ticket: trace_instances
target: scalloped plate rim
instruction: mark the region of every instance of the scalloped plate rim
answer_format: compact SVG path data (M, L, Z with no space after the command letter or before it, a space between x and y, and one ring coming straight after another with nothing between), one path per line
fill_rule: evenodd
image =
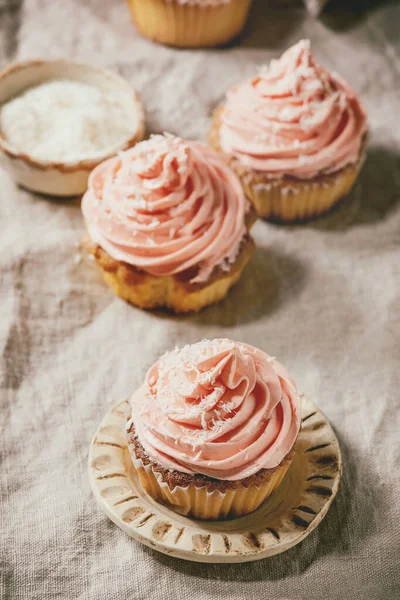
M331 495L325 499L324 504L305 529L285 541L281 540L256 552L250 551L242 553L217 551L206 553L201 553L189 548L177 546L177 542L172 543L165 543L161 540L152 539L130 523L125 522L110 504L102 495L94 473L93 460L93 448L98 437L105 425L113 415L118 415L118 409L124 406L127 399L112 406L104 417L91 441L88 458L89 481L96 500L100 507L110 519L116 525L132 538L152 549L167 555L194 562L207 563L240 563L264 559L286 551L303 541L320 523L328 511L338 491L342 473L342 459L338 440L328 420L319 408L311 400L303 398L302 417L305 404L317 410L312 416L319 413L332 436L333 440L336 445L336 456L338 464L331 490ZM143 504L147 503L151 510L156 507L172 521L171 526L178 526L175 521L184 519L196 531L198 536L216 534L223 535L223 531L212 530L213 522L196 520L181 516L165 506L159 504L141 490ZM248 520L260 510L259 508L256 512L239 519L216 522L217 526L223 523L239 523L244 520ZM242 527L235 533L248 532L251 527ZM132 488L133 483L131 478L127 477ZM121 447L125 454L128 448ZM262 533L267 533L264 529Z

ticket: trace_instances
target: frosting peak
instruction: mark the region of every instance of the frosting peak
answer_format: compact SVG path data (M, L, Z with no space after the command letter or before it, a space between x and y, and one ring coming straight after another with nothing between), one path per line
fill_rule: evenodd
M241 242L246 232L245 219L248 204L238 180L213 151L199 142L187 142L170 135L156 135L149 140L138 144L132 149L102 163L90 174L88 190L82 201L82 208L88 227L89 236L116 260L127 262L156 276L172 275L196 267L192 281L205 281L215 266L229 264L235 260Z
M212 341L204 341L166 354L148 370L145 383L132 397L132 418L139 440L151 459L167 468L193 474L200 473L219 479L234 480L246 478L263 468L272 468L278 465L293 446L300 427L300 401L295 385L286 371L274 358L251 346L224 339L219 339Z
M302 40L283 54L280 59L272 60L270 64L261 68L257 77L228 91L226 104L221 114L220 142L222 150L236 156L244 166L278 177L286 175L309 179L320 173L334 172L349 164L355 163L359 159L363 138L366 131L366 113L357 95L343 79L320 66L312 56L309 40Z

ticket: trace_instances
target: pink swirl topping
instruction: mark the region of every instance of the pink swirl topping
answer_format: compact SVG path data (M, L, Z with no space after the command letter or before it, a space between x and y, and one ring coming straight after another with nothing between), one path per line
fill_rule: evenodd
M205 281L217 264L227 271L235 260L242 240L246 232L245 217L248 205L238 179L211 149L198 142L185 142L176 137L157 135L127 151L100 164L90 175L88 190L82 201L82 209L91 239L116 260L125 262L156 276L172 275L197 266L192 281Z
M303 40L284 53L280 59L272 61L268 67L263 67L258 76L228 92L226 104L221 114L220 144L223 151L236 157L245 167L266 173L274 178L287 175L302 178L311 178L320 173L334 172L359 160L363 138L366 131L366 113L357 95L343 79L318 65L311 54L309 41Z
M224 339L204 341L166 354L149 369L144 385L132 396L132 419L140 442L151 459L166 468L192 474L200 473L220 480L238 480L252 475L261 469L277 467L292 448L300 428L300 399L294 383L282 365L267 354L251 346Z

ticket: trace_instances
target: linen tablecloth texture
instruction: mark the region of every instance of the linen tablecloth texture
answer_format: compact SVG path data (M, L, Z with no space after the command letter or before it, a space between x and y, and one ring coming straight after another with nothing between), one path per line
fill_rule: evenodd
M318 16L324 8L328 1L329 0L304 0L305 5L307 9L312 16Z
M316 21L295 5L267 13L264 1L257 2L240 45L212 51L179 51L152 44L135 33L123 0L104 3L96 1L0 0L0 64L19 59L63 56L108 66L124 76L139 90L145 103L150 132L168 131L190 138L205 138L212 110L230 85L254 73L254 69L303 37L310 37L317 57L328 67L341 73L360 93L368 109L371 135L368 159L349 203L333 215L310 226L281 227L259 222L254 229L258 248L241 281L224 302L197 315L177 318L142 312L114 297L91 266L79 261L77 246L84 230L78 201L47 199L17 188L6 172L0 170L0 235L2 384L1 403L1 597L8 600L46 599L81 600L192 599L356 600L397 599L400 588L400 558L399 321L400 70L399 5L380 3L368 10L350 10L347 3ZM278 557L241 565L201 565L167 557L148 549L126 536L98 509L88 485L87 458L90 439L108 408L131 393L141 382L147 368L162 353L174 346L222 335L262 347L285 364L302 390L320 405L337 432L344 458L344 474L339 494L325 520L303 543Z

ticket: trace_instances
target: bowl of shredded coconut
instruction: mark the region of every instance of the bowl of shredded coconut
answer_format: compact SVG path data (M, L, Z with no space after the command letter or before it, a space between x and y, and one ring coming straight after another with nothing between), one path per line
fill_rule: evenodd
M86 190L89 172L105 159L134 145L144 137L145 125L144 111L138 95L126 80L108 70L63 60L47 61L36 60L17 63L0 72L0 161L10 171L17 183L35 192L58 196L72 196L81 194Z

